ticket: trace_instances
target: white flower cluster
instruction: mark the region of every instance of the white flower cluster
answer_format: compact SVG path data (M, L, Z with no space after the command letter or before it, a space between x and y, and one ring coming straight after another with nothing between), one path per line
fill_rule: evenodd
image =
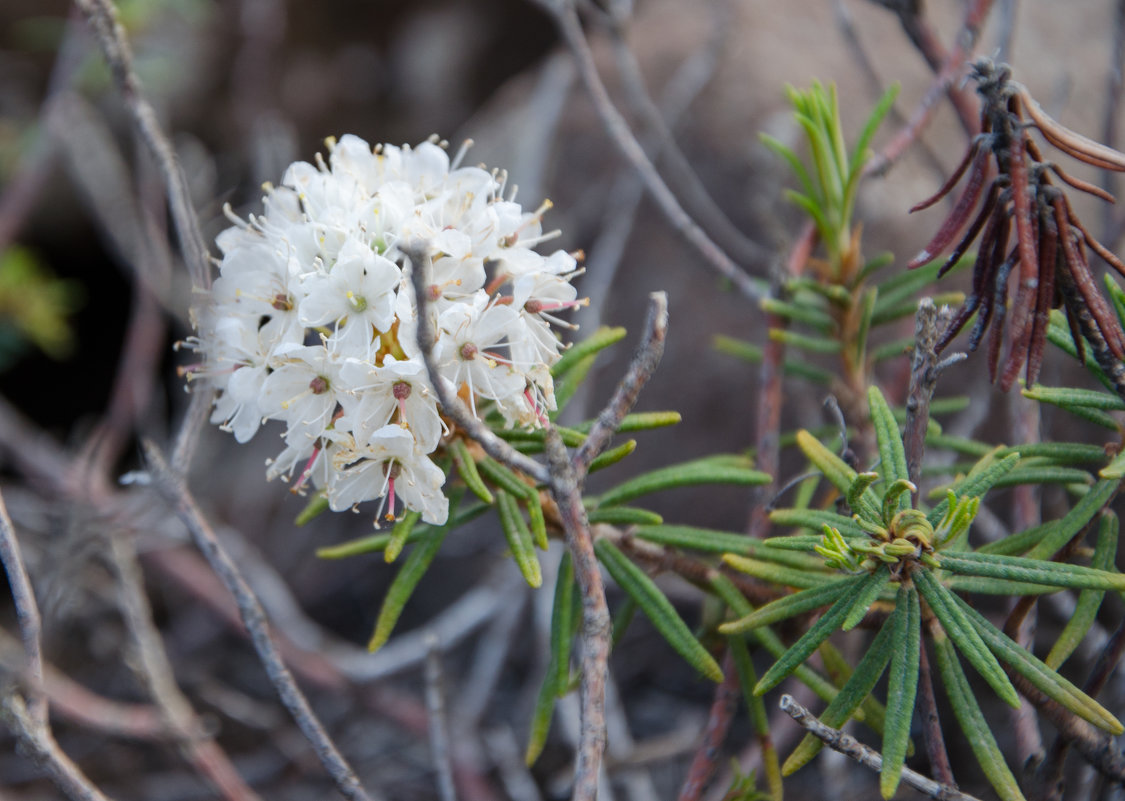
M400 245L425 239L433 257L425 283L436 341L434 350L439 376L475 410L480 402L490 401L510 425L542 426L555 404L550 368L562 347L551 325L567 325L551 314L580 304L570 280L577 273L575 258L562 250L544 256L531 248L552 235L541 232L541 217L549 203L534 213L525 213L505 189L504 175L459 165L465 149L451 162L445 148L430 140L416 147L372 146L349 134L329 144L329 162L291 164L280 187L267 187L264 214L222 232L216 241L223 255L213 290L197 313L198 336L187 341L201 361L182 370L190 378L208 377L220 391L211 418L244 442L268 419L284 421L284 450L268 464L267 477L296 478L296 489L310 483L324 491L333 510L345 510L367 500L382 499L378 518L394 519L396 501L437 525L448 520L448 502L442 490L445 476L431 459L446 429L416 341L418 313Z

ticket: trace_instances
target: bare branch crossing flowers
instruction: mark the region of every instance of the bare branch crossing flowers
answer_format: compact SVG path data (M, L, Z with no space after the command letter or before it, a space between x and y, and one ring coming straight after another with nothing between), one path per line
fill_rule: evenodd
M396 507L417 510L427 523L442 524L449 518L443 471L432 460L448 431L416 343L417 307L407 274L412 266L398 246L428 240L433 258L425 284L436 336L438 374L478 415L495 408L507 426L544 426L555 403L550 367L563 349L555 328L570 326L555 314L582 305L570 280L579 273L574 255L558 250L545 256L533 248L557 234L542 231L542 217L551 204L526 213L517 202L504 173L461 165L468 143L451 160L443 144L430 140L415 147L371 146L357 136L327 141L330 158L290 165L279 187L267 185L263 214L243 220L226 211L234 224L216 238L222 257L212 291L193 313L198 333L184 344L198 355L198 362L180 369L191 380L207 378L218 391L211 419L246 443L268 419L284 422L284 448L269 463L267 475L293 481L295 491L311 485L324 492L332 509L346 510L366 501L380 500L376 519L394 520Z

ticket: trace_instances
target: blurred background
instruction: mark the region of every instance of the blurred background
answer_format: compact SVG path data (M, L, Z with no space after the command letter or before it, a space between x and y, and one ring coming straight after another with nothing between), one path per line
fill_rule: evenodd
M145 696L121 659L124 638L102 538L125 529L136 543L157 622L182 686L245 777L268 798L322 798L329 786L269 692L253 654L225 617L222 593L200 575L177 525L141 499L108 501L114 487L82 488L83 475L119 476L139 466L138 436L167 440L186 404L173 344L189 335L190 287L169 230L160 176L133 129L83 20L59 0L6 0L0 7L0 472L44 608L47 657L57 668L101 696L139 705ZM243 216L258 211L263 182L278 182L287 165L325 151L324 138L352 132L372 142L416 143L433 134L450 141L475 140L468 160L507 169L526 208L552 199L546 225L561 229L560 246L586 252L584 334L605 323L630 329L578 401L585 415L596 413L626 364L650 291L668 290L671 320L666 358L639 407L682 411L682 426L643 435L637 455L609 476L752 444L756 370L713 348L717 333L761 343L765 332L761 312L709 271L647 200L603 130L548 16L529 0L133 0L119 4L144 91L173 140L209 242L226 226L224 203ZM365 533L369 516L324 515L302 529L292 522L305 502L264 479L263 463L278 447L265 436L244 447L211 427L203 433L190 481L210 518L240 552L293 647L299 676L369 785L392 799L435 798L433 765L428 753L420 631L440 636L458 789L463 799L552 798L564 795L574 720L557 722L549 750L531 774L519 768L530 710L541 673L549 602L522 586L492 522L453 534L399 625L400 648L367 658L362 648L393 570L378 557L328 563L313 558L314 549ZM855 131L885 87L902 84L896 111L875 143L881 147L921 101L934 76L899 19L909 2L720 0L624 2L626 40L692 167L737 230L731 255L749 271L768 280L800 231L800 218L781 198L789 175L758 141L761 131L798 145L783 86L835 81L850 130ZM975 52L1005 59L1052 115L1074 129L1103 140L1117 129L1114 71L1117 4L1106 0L996 2ZM613 656L619 703L611 730L612 789L639 801L672 796L694 749L712 693L640 622ZM862 194L865 253L891 250L900 266L916 252L943 215L906 215L907 208L936 189L964 152L966 136L944 100L919 144ZM108 737L76 720L63 720L58 734L65 748L112 797L155 800L215 797L165 737ZM670 494L652 506L670 519L741 531L750 512L747 491ZM978 400L949 429L1012 442L1008 405L977 368L954 389ZM54 799L55 791L0 732L0 798ZM591 23L595 59L623 111L637 118L620 88L621 57ZM926 3L924 17L947 48L960 29L965 3ZM830 763L837 798L861 797L872 789L871 776ZM786 421L825 421L818 398L803 388L786 399ZM1112 247L1120 239L1120 218L1093 205L1084 216ZM738 721L728 748L753 767L747 723ZM671 596L691 607L698 596L672 584Z

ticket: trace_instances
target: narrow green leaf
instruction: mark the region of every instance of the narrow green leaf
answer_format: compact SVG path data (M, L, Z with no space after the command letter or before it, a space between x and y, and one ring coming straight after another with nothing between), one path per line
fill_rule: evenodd
M1083 590L1079 595L1074 611L1044 661L1047 666L1056 670L1062 665L1088 633L1096 620L1096 616L1105 595L1105 590ZM1105 513L1101 519L1095 548L1090 567L1102 570L1113 570L1115 563L1118 535L1118 520L1115 514Z
M819 716L822 722L835 728L841 727L851 718L852 714L870 694L884 673L892 653L891 627L885 624L868 647L855 669L834 698ZM807 734L786 760L781 769L783 776L790 776L810 761L822 749L823 741L811 734Z
M613 448L603 452L591 461L588 472L592 473L615 464L634 452L638 444L635 439L630 439L625 442Z
M1125 590L1125 574L1065 563L1020 557L974 552L956 554L944 554L937 558L941 568L948 572L1057 586L1073 589L1115 590Z
M1125 733L1125 729L1117 718L1108 712L1099 704L1040 660L1013 641L960 598L953 596L954 600L976 628L987 645L1016 672L1023 676L1044 694L1092 724L1116 736Z
M647 575L606 539L600 539L595 544L595 549L600 560L617 584L632 598L670 645L690 664L713 681L721 682L723 678L722 670L710 654L695 637L667 598Z
M1006 764L957 658L956 653L950 641L941 630L933 632L936 661L953 711L968 742L991 785L1003 801L1026 801L1015 778Z
M870 145L876 131L892 107L899 93L900 86L897 82L890 85L880 98L868 116L863 128L855 143L849 159L854 173L858 175L862 172L862 168L871 155L869 151Z
M889 575L889 568L885 565L880 565L875 569L874 574L883 576L881 580L873 581L866 584L861 595L857 595L853 606L844 620L841 629L845 631L849 631L861 622L865 617L868 610L878 597L886 585Z
M529 498L534 489L527 484L512 470L488 456L484 456L478 464L478 470L498 488L503 490L516 497L523 499Z
M833 339L823 336L816 336L803 334L786 329L773 328L768 331L768 336L771 341L781 343L791 347L795 347L812 353L827 354L836 354L840 352L842 345L838 339Z
M421 512L411 510L407 512L393 527L386 547L384 551L384 559L388 563L395 561L408 541L410 536L421 517Z
M742 633L808 612L835 602L845 594L856 589L859 578L849 577L832 583L786 595L761 607L755 611L738 619L719 626L719 632L728 635Z
M840 492L846 494L857 476L856 471L828 449L807 431L802 429L796 435L798 445L807 458L811 461ZM868 490L861 496L860 509L852 509L874 523L881 520L881 510L873 492Z
M1072 357L1077 359L1078 353L1070 333L1069 328L1061 311L1055 309L1051 314L1047 332L1048 340ZM1110 391L1115 391L1114 383L1096 363L1094 359L1086 358L1086 368L1093 375ZM1085 353L1089 353L1088 347Z
M528 514L528 520L533 540L536 546L541 550L546 551L549 546L545 517L542 506L542 499L540 493L529 487L530 491L524 499Z
M828 636L838 629L854 605L857 597L863 597L868 584L883 581L884 577L881 573L875 572L864 577L847 580L853 590L841 597L789 649L766 673L755 688L755 694L760 695L775 687L794 670L796 666L804 662Z
M872 349L870 353L870 357L873 362L877 363L907 355L912 352L914 341L914 337L903 337L880 345Z
M660 491L682 487L711 484L756 485L768 484L773 480L768 474L749 468L750 461L742 457L736 457L738 464L725 464L712 459L703 459L686 462L648 472L621 483L601 496L598 507L613 506L628 502L638 497Z
M1020 702L1018 694L995 656L955 602L956 596L933 577L928 569L914 570L913 575L916 585L940 623L942 628L969 662L989 684L1001 699L1013 707L1018 709Z
M784 160L790 167L801 184L805 192L811 196L815 193L812 181L804 165L796 154L779 140L767 134L759 133L759 139L764 145Z
M602 327L581 342L576 343L566 350L555 364L551 368L551 373L555 380L563 376L580 362L591 356L595 356L602 350L625 338L626 330L620 327Z
M611 644L611 648L616 648L619 644L627 629L634 618L638 607L636 601L630 596L626 596L623 603L619 606L613 617L612 623Z
M742 696L745 701L753 728L762 741L762 758L769 788L771 801L782 801L781 771L778 761L778 755L769 738L769 722L763 699L752 694L752 689L757 682L757 676L745 640L739 637L729 639L729 647L738 676Z
M880 471L887 489L898 480L910 481L901 433L890 407L878 387L872 385L868 391L869 410L875 430L880 457ZM899 511L910 507L910 494L900 495L897 507L894 511Z
M496 495L499 518L512 555L524 578L531 587L538 588L542 583L542 570L535 552L531 532L525 521L515 498L504 490L498 489Z
M525 763L529 766L533 765L541 754L546 742L556 700L565 694L569 685L569 668L572 638L575 624L571 618L573 613L573 597L576 595L573 568L569 553L565 553L560 561L553 602L550 629L550 653L547 667L534 707L525 757Z
M804 570L820 571L824 569L824 562L819 557L796 553L789 549L773 547L760 540L746 535L689 526L669 525L646 525L637 528L634 533L637 538L667 546L720 554L730 553L752 557Z
M494 502L493 497L481 478L473 458L465 441L459 437L454 437L448 444L459 474L470 491L484 502L490 505Z
M952 575L947 578L947 585L950 590L962 593L976 594L1018 596L1027 595L1039 595L1056 593L1062 591L1058 586L1010 581L1001 579L962 575Z
M322 492L318 492L311 497L305 506L295 519L296 526L303 526L310 522L329 508L329 502L326 494Z
M794 568L771 562L744 557L733 554L725 554L722 561L741 572L775 584L806 589L825 585L835 581L837 574L820 571L814 571L803 568Z
M868 537L866 533L852 518L829 511L813 509L775 509L769 513L769 520L777 526L800 526L817 533L817 540L825 524L840 531L845 538L858 537ZM769 540L784 539L775 537Z
M977 549L977 553L1013 554L1026 553L1029 558L1049 559L1086 526L1102 508L1112 500L1119 488L1119 482L1115 480L1103 480L1095 484L1072 508L1064 517L1056 519L1003 539L989 543Z
M899 589L894 613L888 625L892 627L892 654L887 695L887 718L885 723L883 741L883 760L880 778L880 789L884 799L890 799L898 786L907 752L917 686L921 644L920 636L921 626L920 606L917 593L913 586L903 584Z
M1103 468L1099 473L1099 477L1106 479L1120 480L1125 477L1125 450L1123 450L1115 456L1110 463Z
M994 483L994 488L1001 488L1021 485L1060 484L1069 484L1088 485L1092 482L1090 473L1081 469L1058 466L1020 465L1013 469Z
M986 456L971 473L951 487L957 498L982 497L993 485L1014 468L1020 458L1019 453L1011 453L995 461ZM937 525L944 516L948 508L948 497L946 497L928 513L927 518L931 525Z
M1125 401L1116 395L1101 391L1067 387L1046 387L1038 384L1031 388L1021 391L1024 396L1038 401L1052 404L1068 410L1075 407L1082 407L1110 411L1125 411Z
M368 644L369 651L375 652L387 642L402 611L417 585L435 557L449 529L447 525L428 529L415 545L392 581L379 612L373 634Z
M617 429L617 433L624 433L649 430L676 425L682 421L682 417L679 412L671 411L630 413L624 417ZM596 421L590 420L577 425L574 430L585 435L591 430Z
M773 297L766 297L760 303L760 308L765 312L792 321L800 322L816 329L823 334L831 332L835 326L835 321L831 315L818 306L809 303L791 302L783 301Z
M754 613L754 608L728 577L718 572L711 576L710 583L714 591L727 605L737 617L744 618ZM837 696L837 689L821 675L806 665L799 665L793 675L827 703ZM780 658L788 648L773 631L766 626L755 628L750 634L762 647L776 658ZM731 635L730 640L739 639L745 635ZM856 718L862 717L861 712Z
M621 526L632 525L659 525L663 523L663 519L659 514L642 508L625 506L617 506L613 507L596 509L588 513L588 523L604 523Z

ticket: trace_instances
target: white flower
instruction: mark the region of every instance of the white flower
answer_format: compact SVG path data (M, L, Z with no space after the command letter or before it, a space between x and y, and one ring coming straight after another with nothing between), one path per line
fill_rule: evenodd
M560 250L545 256L533 248L555 235L543 232L542 218L550 203L526 213L505 190L505 174L460 164L464 149L453 158L434 140L414 147L376 146L347 134L329 145L329 158L291 164L278 187L268 186L262 215L240 220L227 210L234 224L216 238L223 259L210 297L192 313L200 332L186 343L200 359L182 370L192 379L208 378L219 391L211 418L246 442L268 418L283 423L285 447L268 465L267 475L319 488L337 511L377 498L392 517L397 506L419 511L428 523L442 524L449 514L442 472L430 457L449 435L417 345L418 308L402 272L406 261L399 245L423 238L431 248L425 284L439 378L467 399L474 414L482 404L501 413L508 425L543 426L556 406L550 368L563 348L555 330L570 325L557 315L580 304L571 280L577 273L574 257Z

